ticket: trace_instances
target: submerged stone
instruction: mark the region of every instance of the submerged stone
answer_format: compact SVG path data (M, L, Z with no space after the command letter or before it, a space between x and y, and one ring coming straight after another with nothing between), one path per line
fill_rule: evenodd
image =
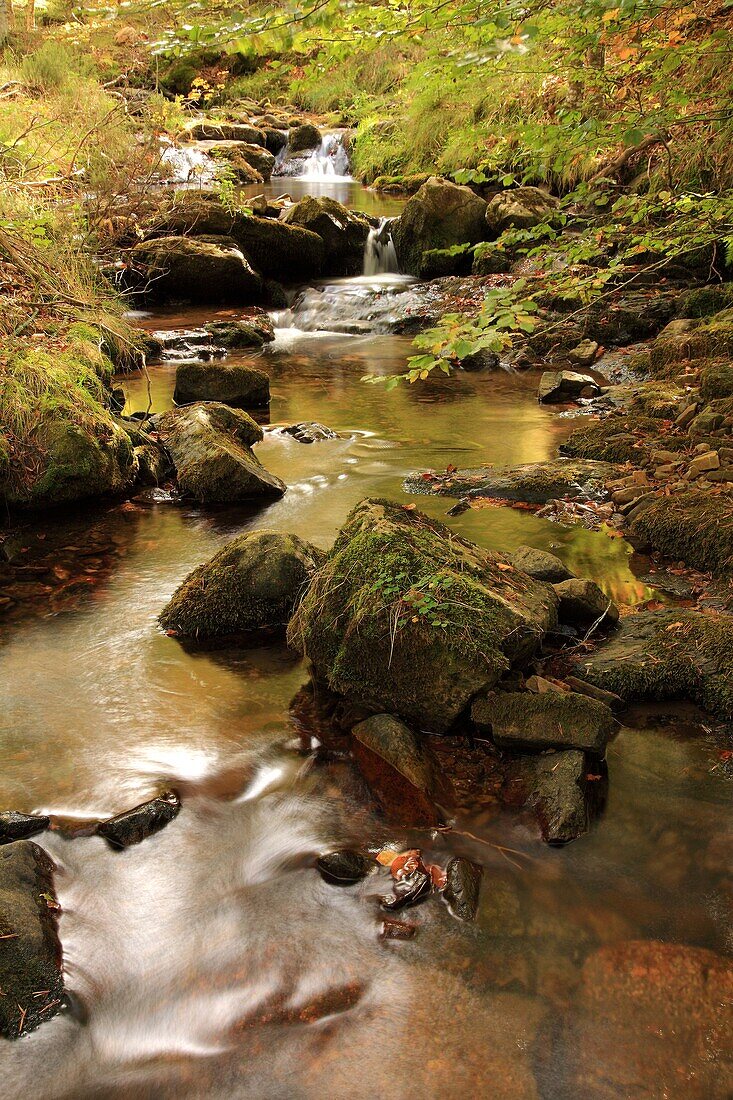
M606 483L618 475L618 468L606 462L582 461L570 461L564 457L543 462L501 467L478 467L444 474L439 472L429 471L409 475L402 485L410 493L464 498L488 497L542 504L554 499L567 498L582 500L591 499L602 499L607 496Z
M586 765L584 753L577 750L566 750L541 755L533 764L534 769L532 802L538 815L543 838L551 844L564 844L582 835L587 830L588 812L585 795L586 781Z
M365 500L353 510L342 529L324 568L320 570L288 627L288 642L312 661L316 674L333 690L369 708L399 715L435 731L447 730L475 694L492 686L511 665L528 659L556 618L553 590L507 566L505 560L457 537L453 531L423 514L385 500Z
M180 801L175 792L167 791L153 799L102 823L97 828L97 833L105 839L113 848L122 849L138 844L148 837L161 830L177 816L181 807Z
M11 1040L33 1030L59 1012L63 1003L64 984L61 966L62 953L58 936L56 914L58 907L53 881L53 863L45 852L33 842L20 840L0 849L0 992L0 1035Z
M342 849L319 856L316 862L316 867L324 880L330 884L341 886L350 886L364 879L374 868L374 862L361 853L346 849Z
M445 804L451 800L447 785L438 772L436 761L420 739L400 720L388 714L379 714L359 723L351 730L354 757L371 788L390 816L402 824L408 823L413 826L438 824L441 819L435 800Z
M313 574L324 561L323 552L294 535L263 531L243 534L230 542L209 561L199 566L184 580L160 615L160 622L163 628L183 637L205 638L240 635L265 630L284 629L299 599L306 590Z
M474 920L478 911L480 888L483 869L480 865L462 857L455 857L449 861L446 870L446 884L442 893L453 915L459 919L468 922Z
M284 433L290 436L300 443L307 444L338 438L338 433L323 425L317 422L303 422L290 425L282 429Z
M238 363L215 363L188 362L179 364L176 370L174 400L178 405L198 401L209 401L220 402L235 407L256 408L268 405L270 400L269 376L264 372L246 364Z
M604 703L574 692L552 691L540 694L529 692L508 692L494 693L476 700L471 709L472 719L479 729L490 733L498 747L517 751L555 749L578 749L600 756L604 755L608 741L615 729L616 724L611 711Z
M30 815L14 811L0 812L0 845L19 840L25 840L47 829L50 824L50 817L39 815Z

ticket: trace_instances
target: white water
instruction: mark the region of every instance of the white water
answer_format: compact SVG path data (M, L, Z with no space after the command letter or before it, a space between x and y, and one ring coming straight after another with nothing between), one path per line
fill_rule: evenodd
M381 218L378 226L371 229L365 245L364 262L364 276L372 276L388 273L399 273L398 261L391 230L393 218Z
M278 156L273 176L290 176L297 179L339 181L352 181L348 154L343 144L344 131L333 131L324 134L320 146L310 152L292 153L287 145Z
M170 169L169 183L209 182L214 179L216 172L215 162L202 150L195 145L178 146L171 144L165 144L162 148L160 161Z
M294 330L312 333L336 333L344 335L386 334L408 314L414 299L410 292L416 281L410 277L392 273L338 279L313 285L300 292L289 309L271 314L278 339L278 330Z

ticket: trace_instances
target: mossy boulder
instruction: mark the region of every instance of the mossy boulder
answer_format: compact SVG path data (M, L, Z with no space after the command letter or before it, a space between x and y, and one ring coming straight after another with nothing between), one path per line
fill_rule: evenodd
M141 242L132 249L131 257L135 265L144 265L149 293L155 297L187 299L193 302L232 301L242 304L259 300L262 295L262 280L240 248L236 241L229 237L213 236L204 237L174 236Z
M640 513L631 519L629 530L635 542L647 545L673 561L683 561L696 569L729 575L733 574L733 492L714 494L699 489L690 489L652 500Z
M297 227L321 237L324 247L324 270L329 273L348 274L362 273L364 250L369 233L370 226L366 218L349 210L335 199L325 196L318 197L306 196L287 210L281 220L286 226Z
M267 314L259 313L248 317L230 321L219 321L207 322L203 327L210 336L217 346L227 349L256 348L274 340L274 330L272 322Z
M529 186L522 186L495 194L486 207L485 218L490 231L497 236L507 229L514 228L524 229L533 227L545 221L552 220L559 210L559 201L547 192L537 187Z
M319 274L323 270L326 253L323 239L317 234L301 226L270 218L251 216L238 216L232 231L232 235L257 269L267 278L276 279L282 282L303 282Z
M270 403L269 376L264 372L244 363L196 362L186 362L178 365L176 369L174 400L178 405L199 401L210 401L219 402L239 408L260 408Z
M467 274L471 271L472 257L472 251L470 246L458 246L450 249L430 249L423 252L419 265L418 276L426 280L453 275Z
M555 596L550 588L516 571L505 560L455 536L451 530L421 513L384 500L365 500L352 511L340 533L326 565L321 569L287 629L290 644L310 659L317 675L333 690L374 711L387 711L439 732L447 729L476 694L493 686L507 669L528 659L556 620Z
M586 424L576 429L560 447L562 454L575 458L615 463L640 462L650 449L669 447L682 450L685 440L676 442L674 438L663 435L660 423L653 418L635 413L623 413L619 415L613 415L597 423Z
M322 136L318 127L310 123L305 123L291 127L288 133L288 148L291 153L296 153L313 150L319 147L322 141Z
M454 184L437 177L430 177L407 203L401 215L394 223L393 238L401 271L415 275L419 274L424 252L435 249L445 249L464 244L473 245L484 239L487 234L485 218L486 202L467 187Z
M215 161L225 163L231 175L237 182L245 184L266 182L270 178L275 161L274 156L263 147L248 142L223 142L201 143L200 147Z
M499 242L492 242L479 243L473 252L472 273L477 276L486 276L505 273L509 272L516 257L512 250L505 247Z
M723 310L733 307L733 283L724 283L695 288L685 292L679 296L677 308L677 316L681 318L702 318L709 317Z
M234 142L251 144L263 148L265 144L265 135L262 129L246 123L220 120L216 119L207 119L194 122L184 130L182 136L194 140L214 142Z
M704 365L700 372L700 397L707 402L722 398L728 398L733 397L733 363L729 360L722 361L712 361Z
M480 731L489 733L498 747L515 751L558 749L577 749L602 757L616 724L610 709L603 703L584 695L571 692L554 691L541 694L526 692L493 692L474 701L471 711L471 719Z
M570 461L566 457L539 463L531 463L508 467L481 467L445 474L430 471L408 475L403 484L405 490L410 493L456 497L491 497L535 503L546 503L550 500L560 498L587 499L601 499L607 496L606 483L618 475L618 468L610 463L590 461Z
M63 1006L64 987L61 946L59 941L55 911L56 897L53 881L53 863L45 852L32 841L20 840L0 848L0 1007L0 1036L12 1040L34 1029L57 1014Z
M682 372L684 363L704 359L729 357L733 356L733 309L729 308L716 314L709 320L690 331L666 337L662 334L656 339L648 351L648 363L651 373L657 377L669 377Z
M297 536L266 531L257 531L242 535L230 542L209 561L197 567L178 588L160 616L160 625L182 637L208 638L245 635L263 631L284 630L299 600L306 590L314 571L323 563L324 553Z
M662 700L688 697L722 719L733 717L733 616L719 612L678 609L641 612L624 617L616 634L593 654L579 659L576 668L576 675L592 684L615 693L625 700Z
M217 403L197 403L163 414L156 418L156 428L169 451L175 466L179 488L182 493L204 503L227 503L261 497L280 497L286 490L284 483L264 468L251 450L252 446L263 438L262 429L245 412Z

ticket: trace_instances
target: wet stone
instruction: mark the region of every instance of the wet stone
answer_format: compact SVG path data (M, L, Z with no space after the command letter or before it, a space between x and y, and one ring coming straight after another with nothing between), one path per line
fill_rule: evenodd
M304 422L291 425L282 429L284 433L294 438L298 443L309 444L326 440L338 438L338 433L319 423L315 422Z
M161 830L175 818L180 811L180 801L175 792L168 791L153 799L100 824L97 830L98 835L103 836L113 848L123 849L139 843L153 834Z
M445 900L454 916L463 921L470 921L474 920L478 910L480 887L483 870L481 866L463 857L455 857L449 861L446 871L446 884L443 892Z
M316 862L316 867L324 881L332 885L343 886L351 886L365 878L374 868L373 862L363 854L347 849L343 849L319 856Z
M385 918L382 923L380 935L380 939L385 940L394 940L405 941L411 939L415 936L417 929L415 924Z
M535 763L534 788L532 800L539 818L543 839L552 844L564 844L582 835L587 829L588 814L585 797L586 767L584 754L576 749L542 755Z
M380 898L380 904L385 910L393 911L413 906L426 899L432 891L432 881L430 875L419 868L395 882L393 892Z
M7 844L14 841L27 839L49 828L50 820L49 816L23 814L16 811L5 811L0 814L0 844Z

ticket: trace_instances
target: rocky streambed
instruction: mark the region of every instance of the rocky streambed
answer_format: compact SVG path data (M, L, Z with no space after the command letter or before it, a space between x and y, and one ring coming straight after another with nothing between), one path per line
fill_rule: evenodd
M0 986L18 993L3 1011L3 1072L12 1095L124 1096L141 1089L159 1095L371 1095L417 1088L421 1095L473 1095L489 1080L507 1098L624 1095L725 1096L731 1085L725 1038L729 959L730 625L722 557L693 560L686 547L608 536L635 529L634 506L646 497L666 519L681 494L703 494L718 531L690 545L725 546L725 482L704 475L726 466L727 415L695 357L722 338L713 310L684 332L659 332L682 310L679 291L617 293L606 307L569 320L553 313L516 360L384 393L360 377L403 370L412 332L431 323L450 301L477 301L494 275L452 273L431 284L362 269L373 222L318 201L245 219L203 194L170 201L122 271L134 286L155 290L137 303L151 340L147 370L117 376L119 423L132 442L126 493L72 514L17 519L3 541L4 807L19 812L0 852ZM441 208L431 183L409 239L436 223L480 239L490 203L457 195ZM631 353L618 386L600 347L653 340ZM546 378L540 402L535 365L592 376L573 390ZM608 506L607 525L554 523ZM661 354L676 374L664 395L654 374ZM663 568L687 587L654 587ZM182 308L167 301L185 293L198 303Z

